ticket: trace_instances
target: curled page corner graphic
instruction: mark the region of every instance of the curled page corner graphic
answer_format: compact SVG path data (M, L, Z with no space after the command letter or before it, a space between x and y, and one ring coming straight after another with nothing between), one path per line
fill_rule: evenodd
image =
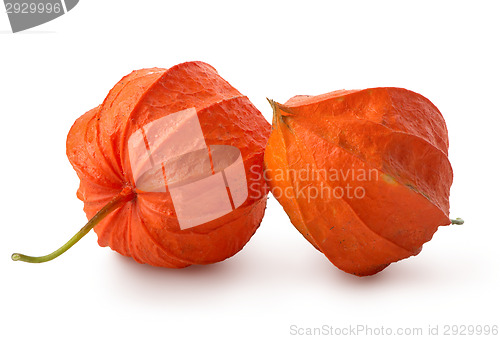
M4 0L5 7L13 33L32 28L48 22L57 18L65 14L74 8L78 4L79 0L33 0L29 1L23 0Z
M239 149L233 146L225 145L207 145L201 127L195 108L190 108L163 117L147 124L133 133L128 140L128 149L131 168L136 188L144 192L169 192L171 196L180 227L184 230L216 219L229 213L243 204L248 197L247 178L241 153Z

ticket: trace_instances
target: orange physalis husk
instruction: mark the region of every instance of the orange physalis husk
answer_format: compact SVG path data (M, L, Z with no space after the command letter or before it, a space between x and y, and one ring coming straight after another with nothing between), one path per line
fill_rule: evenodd
M75 237L80 238L93 227L98 236L99 245L106 246L141 263L165 267L180 268L195 264L209 264L224 260L241 250L259 226L264 214L268 189L262 176L264 150L270 131L270 125L249 100L218 75L214 68L203 62L187 62L168 69L154 68L135 71L121 79L109 93L102 104L78 118L68 134L66 154L81 180L77 195L84 203L84 210L90 222ZM14 254L12 259L36 262L47 261L71 247L72 243L48 256L35 258Z
M266 174L273 194L283 207L293 224L311 244L323 253L332 263L345 272L360 276L372 275L384 269L391 263L418 254L424 243L430 240L439 226L449 224L449 195L453 174L448 158L448 136L445 121L438 109L426 98L416 93L400 88L374 88L362 90L343 90L316 96L297 96L282 105L270 100L274 113L272 132L265 151Z

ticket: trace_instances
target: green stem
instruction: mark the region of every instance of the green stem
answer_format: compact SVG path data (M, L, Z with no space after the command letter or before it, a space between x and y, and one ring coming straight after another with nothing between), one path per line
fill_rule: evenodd
M70 240L57 250L47 255L37 257L29 256L18 253L12 254L11 258L15 261L22 261L32 263L43 263L54 259L64 253L69 249L88 233L88 232L108 215L128 201L132 200L136 195L130 187L125 187L119 194L114 197L98 212L88 222L84 227L73 236Z
M455 218L457 219L452 219L450 220L452 225L460 225L464 224L464 220L461 218Z

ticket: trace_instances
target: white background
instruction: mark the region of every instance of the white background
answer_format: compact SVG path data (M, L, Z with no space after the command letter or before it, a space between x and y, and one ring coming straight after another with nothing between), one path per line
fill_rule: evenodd
M0 338L283 338L292 337L289 326L314 327L325 325L342 328L360 324L378 328L422 327L427 334L428 325L440 326L441 334L445 325L500 325L499 223L499 170L500 26L498 2L379 1L225 2L84 0L65 16L22 33L12 34L5 12L0 13L1 223ZM269 121L272 114L265 97L283 102L295 94L319 94L335 90L387 86L404 87L423 94L436 104L446 119L450 138L450 158L455 175L451 193L451 217L464 217L466 225L442 227L418 256L396 263L374 277L358 278L339 271L295 230L279 204L271 196L262 226L241 252L220 264L176 270L143 266L98 245L93 231L62 257L45 264L36 265L10 261L11 252L39 255L51 252L67 240L86 222L81 202L74 196L79 182L65 155L65 137L75 119L101 102L114 84L131 70L148 67L169 67L188 60L203 60L213 65L226 80L251 99Z

